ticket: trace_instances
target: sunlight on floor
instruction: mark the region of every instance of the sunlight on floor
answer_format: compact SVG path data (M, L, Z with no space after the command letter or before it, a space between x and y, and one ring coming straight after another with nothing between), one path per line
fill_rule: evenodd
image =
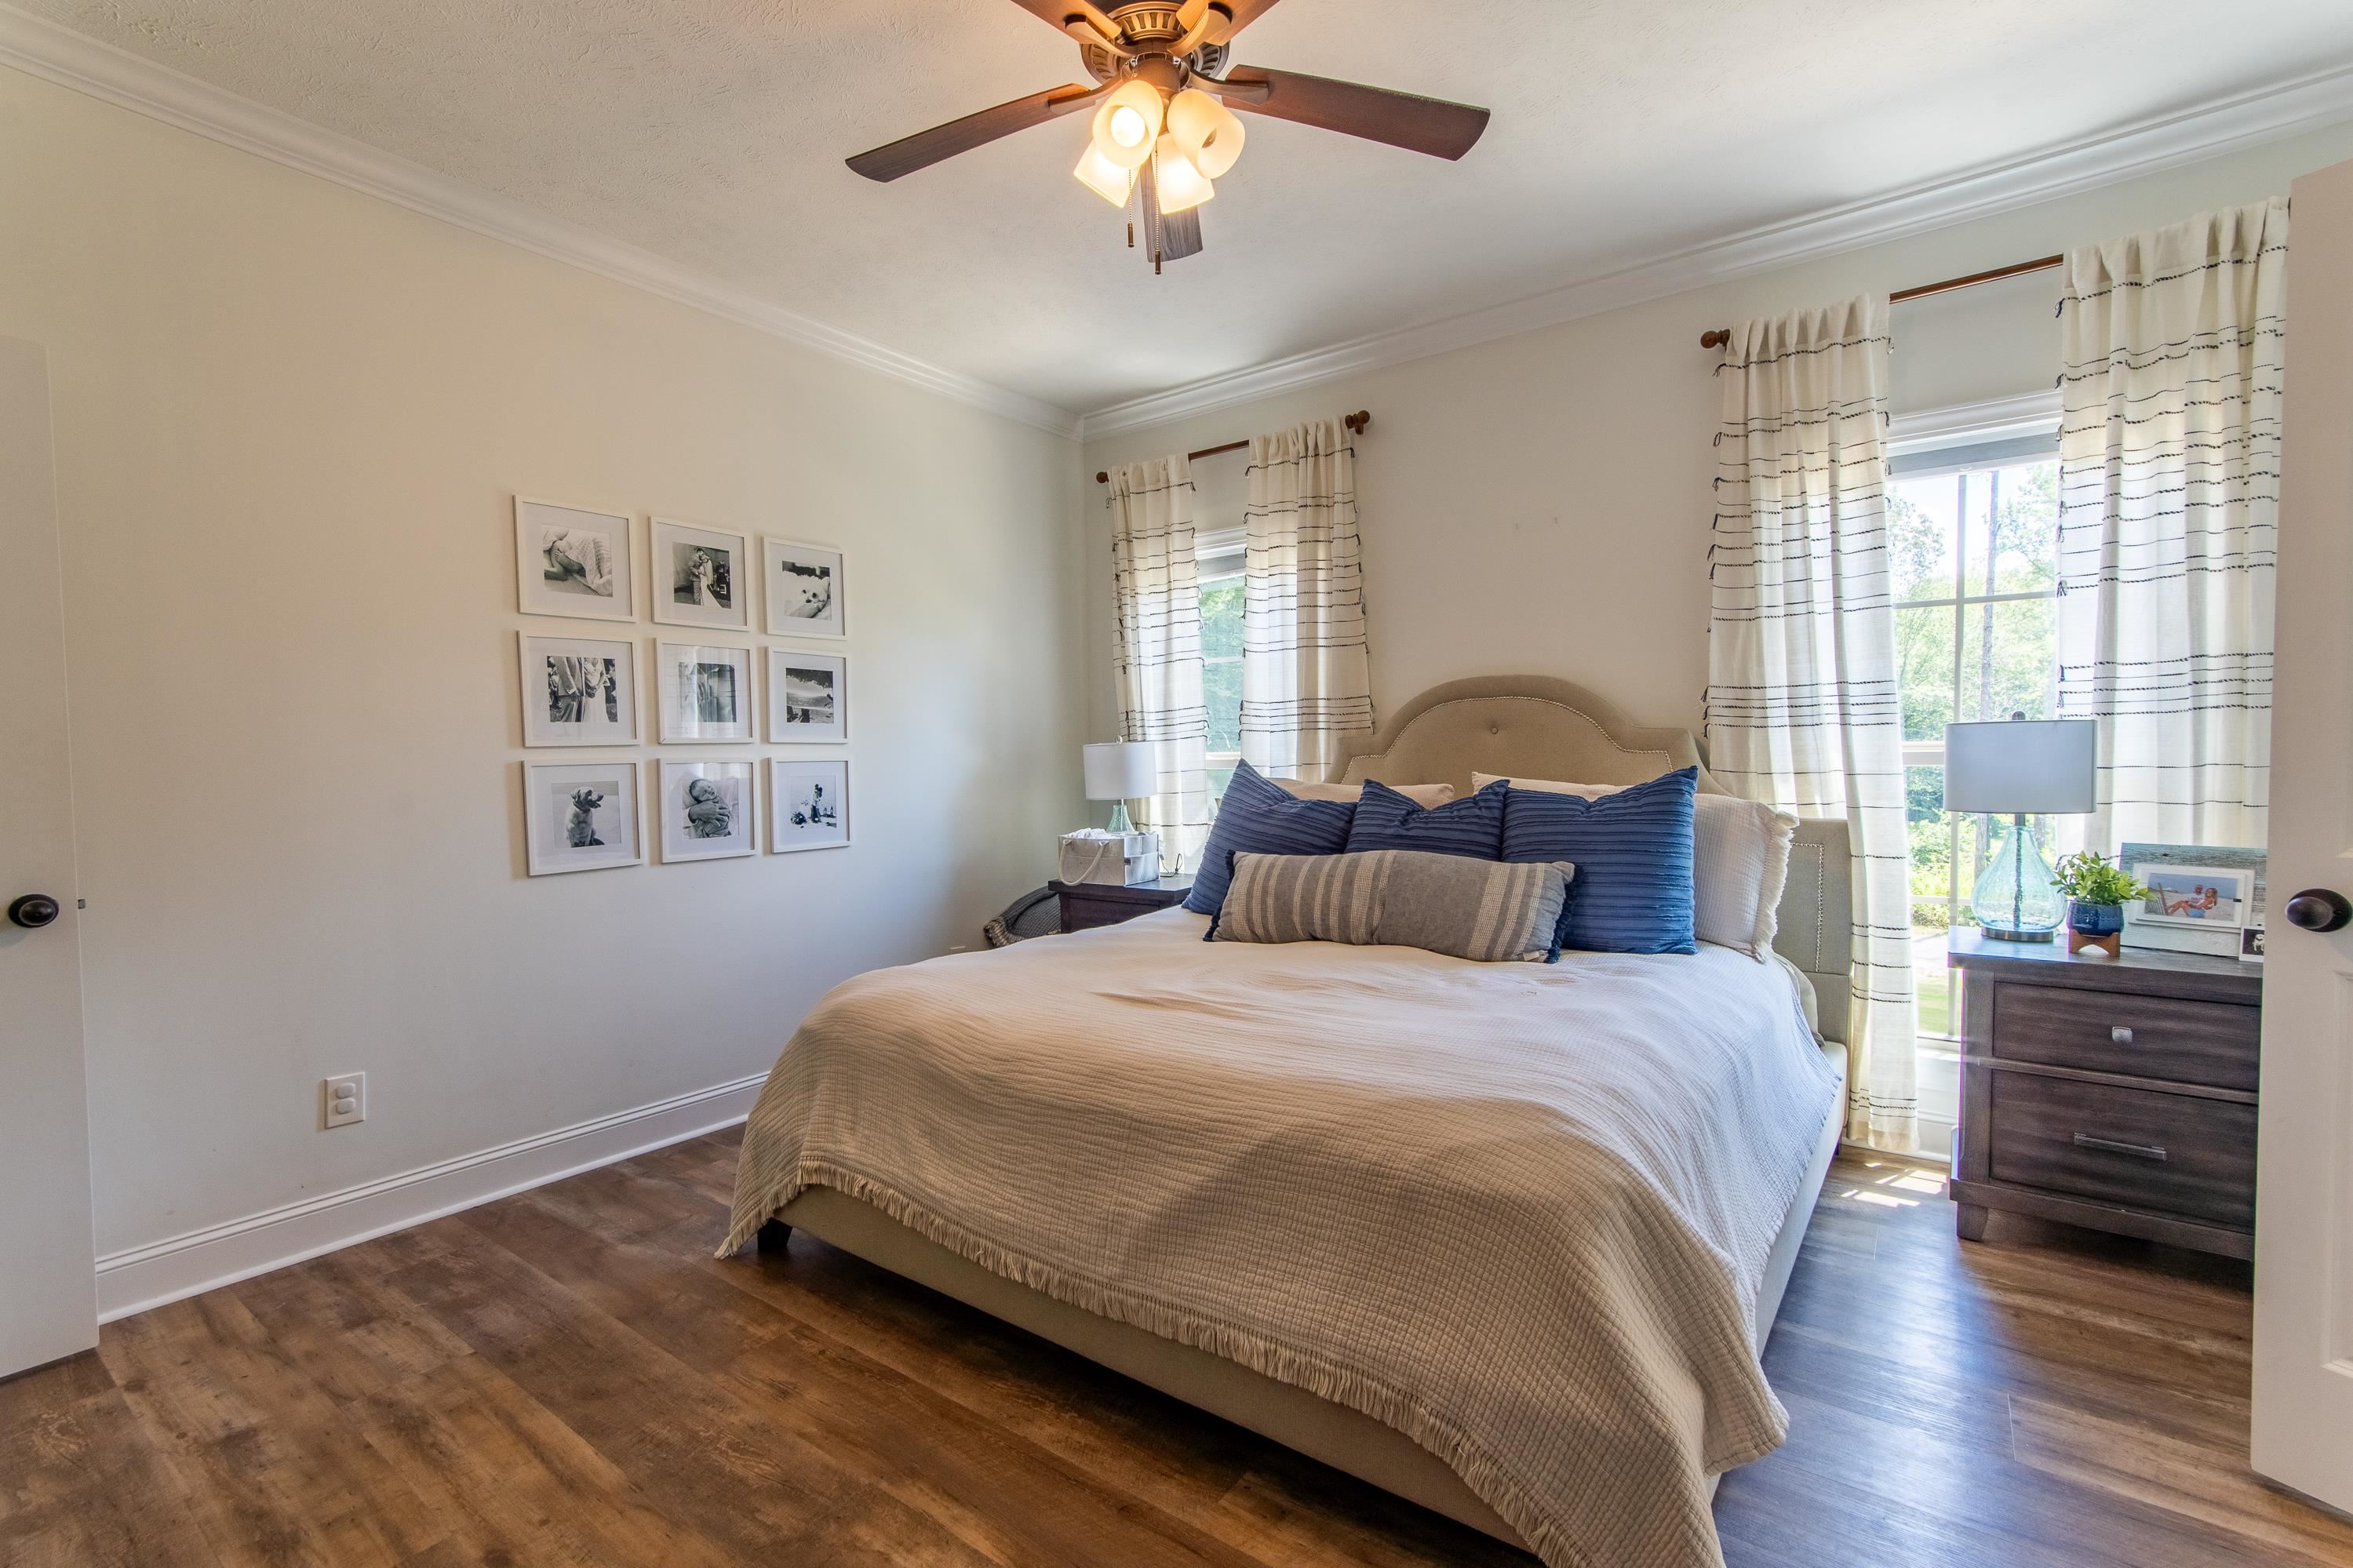
M1867 1160L1863 1166L1873 1173L1867 1184L1844 1186L1838 1195L1884 1207L1904 1208L1918 1206L1919 1197L1898 1195L1905 1193L1930 1198L1943 1195L1944 1181L1931 1172L1911 1164Z

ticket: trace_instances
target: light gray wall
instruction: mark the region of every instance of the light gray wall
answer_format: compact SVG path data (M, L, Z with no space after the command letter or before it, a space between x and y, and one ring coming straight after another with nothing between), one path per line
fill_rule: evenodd
M2294 175L2353 155L2349 124L1831 258L1734 281L1089 443L1084 453L1090 629L1089 726L1098 737L1116 732L1107 521L1094 472L1118 463L1212 446L1306 418L1368 408L1376 422L1357 445L1374 693L1383 714L1434 683L1464 676L1531 672L1575 679L1615 700L1640 722L1697 727L1705 679L1710 481L1720 393L1698 334L1733 321L1984 270L2284 191ZM2048 390L2058 370L2053 271L1896 307L1891 404L1897 414ZM1243 458L1204 460L1205 510L1223 516Z
M98 1237L102 1255L765 1070L806 1008L843 976L976 942L981 921L1050 873L1053 835L1085 818L1078 787L1082 599L1075 445L9 71L0 74L0 332L46 344L53 374L79 827ZM657 628L518 616L510 497L517 491L839 543L849 562L853 848L527 879L522 873L520 764L584 755L520 748L515 632L635 635L643 671ZM318 1131L320 1079L366 1070L369 1121ZM770 755L779 747L657 749L634 755Z

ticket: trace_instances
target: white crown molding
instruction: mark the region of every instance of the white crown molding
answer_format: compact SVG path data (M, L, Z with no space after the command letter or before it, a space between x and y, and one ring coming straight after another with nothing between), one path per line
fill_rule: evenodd
M1077 437L1080 420L1069 411L943 367L765 301L718 279L247 99L13 6L0 4L0 64L480 234L737 322L913 385L1061 436Z
M1863 247L2049 200L2353 118L2353 68L2343 68L2223 100L1942 180L1672 252L1509 303L1355 340L1094 410L1082 422L1084 439L1149 426L1304 387L1348 374L1400 363L1736 279Z
M100 1321L111 1321L740 1122L765 1080L765 1074L707 1088L98 1258L97 1283Z

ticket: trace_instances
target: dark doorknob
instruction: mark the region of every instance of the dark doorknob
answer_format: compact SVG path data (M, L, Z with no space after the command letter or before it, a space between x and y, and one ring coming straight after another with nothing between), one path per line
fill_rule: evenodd
M7 913L9 920L17 926L28 929L37 929L51 924L58 916L61 909L55 898L37 893L20 896L8 905Z
M2316 932L2333 932L2353 922L2353 907L2343 895L2332 889L2314 889L2298 892L2288 900L2284 911L2288 921L2298 928Z

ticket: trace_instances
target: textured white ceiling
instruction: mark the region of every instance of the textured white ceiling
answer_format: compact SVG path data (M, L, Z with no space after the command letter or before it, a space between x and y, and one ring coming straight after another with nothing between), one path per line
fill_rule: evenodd
M1458 165L1279 121L1253 118L1245 157L1203 215L1208 251L1156 277L1124 244L1122 217L1071 180L1084 122L1056 121L884 186L849 174L841 159L932 123L1082 76L1075 47L1007 0L13 0L13 4L175 69L707 273L757 297L957 371L1079 412L1394 327L1524 297L1658 254L2003 161L2215 98L2353 61L2353 6L2345 0L1285 0L1240 39L1236 58L1481 103L1495 111L1482 143Z

